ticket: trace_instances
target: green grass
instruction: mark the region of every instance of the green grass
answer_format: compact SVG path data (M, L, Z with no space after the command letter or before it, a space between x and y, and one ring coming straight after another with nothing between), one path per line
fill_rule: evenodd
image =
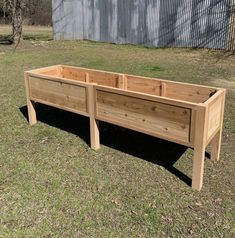
M155 49L126 45L119 45L81 41L50 41L51 35L50 29L39 30L35 28L25 34L25 43L14 53L11 45L0 44L0 237L150 237L235 237L234 195L235 191L234 173L235 137L235 95L233 85L235 78L235 57L226 57L217 51L181 49ZM37 105L38 123L30 128L26 118L26 105L22 71L55 64L65 64L168 79L210 85L223 86L228 88L221 158L221 162L215 163L206 158L204 186L200 193L192 190L189 185L192 168L192 151L181 146L138 133L103 123L101 125L101 149L95 153L89 146L89 124L86 118L42 105Z

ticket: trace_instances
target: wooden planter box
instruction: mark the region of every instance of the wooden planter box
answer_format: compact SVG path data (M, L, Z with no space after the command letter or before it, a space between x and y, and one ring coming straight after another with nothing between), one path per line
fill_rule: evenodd
M202 188L205 150L210 141L212 145L211 159L219 161L225 97L225 89L195 85L151 78L109 72L59 65L25 72L25 81L27 96L27 100L29 119L31 125L36 124L36 115L34 102L38 102L86 116L90 118L90 129L91 147L94 149L100 149L98 121L104 121L144 133L193 148L194 152L192 182L192 187L198 190Z

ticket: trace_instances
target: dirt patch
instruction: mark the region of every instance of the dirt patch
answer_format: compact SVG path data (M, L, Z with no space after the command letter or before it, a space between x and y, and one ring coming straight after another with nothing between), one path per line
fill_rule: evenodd
M230 79L232 80L218 79L214 79L212 80L212 84L216 86L216 87L220 87L228 89L228 90L233 92L234 94L235 92L235 78Z

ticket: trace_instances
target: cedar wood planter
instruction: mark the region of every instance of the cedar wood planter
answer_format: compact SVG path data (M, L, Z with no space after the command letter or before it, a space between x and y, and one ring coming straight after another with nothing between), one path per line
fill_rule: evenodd
M25 72L25 81L29 121L31 125L36 124L36 114L34 102L38 102L86 116L90 118L90 131L91 147L96 150L100 148L98 120L103 121L141 132L160 138L190 147L194 149L192 181L192 188L199 190L202 188L205 150L210 141L212 146L211 159L218 161L220 152L225 96L225 89L189 84L157 79L82 68L59 65L50 67L43 68Z

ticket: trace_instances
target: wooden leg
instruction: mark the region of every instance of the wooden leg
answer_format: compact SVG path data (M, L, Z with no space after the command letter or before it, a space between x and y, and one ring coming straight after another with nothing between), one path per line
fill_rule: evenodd
M30 125L33 125L37 123L36 112L35 107L35 103L32 101L28 99L27 100L28 116L29 121Z
M200 191L202 187L203 183L204 164L205 154L205 147L202 145L195 148L194 149L193 167L192 184L192 188L197 190Z
M96 150L100 149L100 145L99 130L99 122L95 119L91 117L90 118L90 134L91 148L95 150Z
M33 125L37 123L36 112L35 108L35 104L34 102L30 100L30 91L29 78L28 73L25 73L25 77L24 78L25 82L26 94L27 104L28 114L28 118L30 125Z
M192 188L197 190L200 191L202 187L203 183L204 163L205 158L206 140L206 131L207 117L206 108L202 107L198 107L196 114L196 119L195 123L196 127L194 139L194 152L193 165L192 184Z
M88 88L88 101L90 121L90 138L91 148L94 150L98 150L100 147L99 128L99 124L98 120L95 119L95 101L96 97L95 96L94 85L90 85ZM87 79L89 79L89 75L86 75Z
M211 160L215 161L219 161L220 154L221 144L222 134L222 130L219 130L212 140L211 143L212 148L211 151Z

